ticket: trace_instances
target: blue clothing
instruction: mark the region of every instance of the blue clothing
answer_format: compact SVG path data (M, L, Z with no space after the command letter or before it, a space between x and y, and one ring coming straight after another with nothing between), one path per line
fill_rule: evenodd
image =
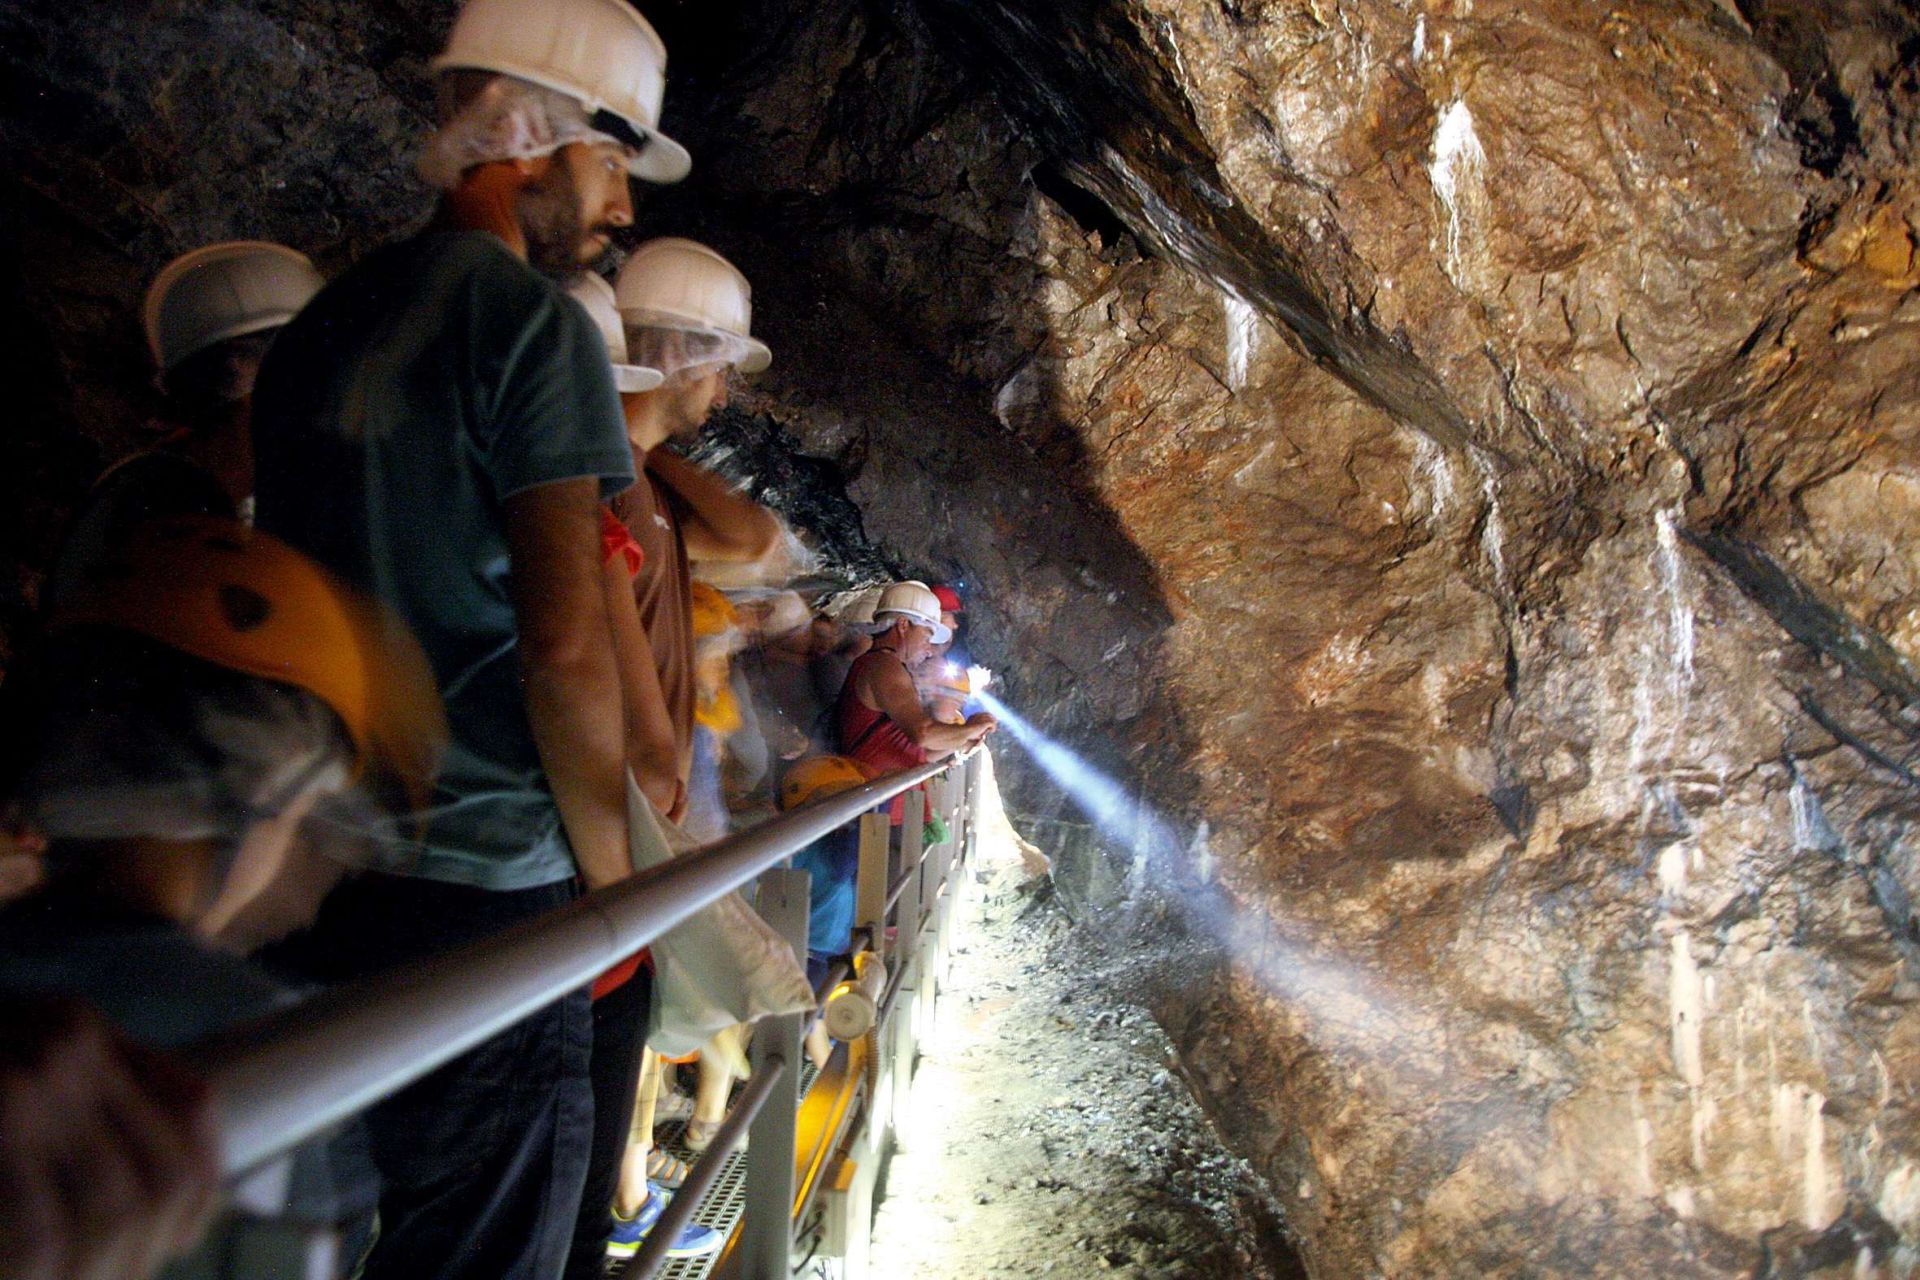
M387 247L358 264L314 298L277 339L257 381L253 412L258 523L394 608L426 649L446 703L451 740L422 841L392 863L413 877L494 890L527 889L571 878L576 870L525 712L503 503L516 493L560 480L595 476L608 497L632 485L634 467L602 337L582 307L484 232L432 231Z
M793 856L792 866L810 875L808 950L811 955L831 957L848 953L855 916L859 850L859 823L850 823L812 842Z
M595 1136L593 1092L590 1081L593 1021L586 987L540 1009L369 1108L363 1118L381 1180L380 1233L361 1280L558 1280L572 1241ZM344 983L452 951L558 909L576 897L571 882L508 892L371 873L341 884L325 901L312 929L277 948L279 961L316 981Z
M687 786L687 805L680 829L699 843L707 844L726 838L732 822L722 794L720 767L721 739L712 729L697 723L692 728L692 755Z

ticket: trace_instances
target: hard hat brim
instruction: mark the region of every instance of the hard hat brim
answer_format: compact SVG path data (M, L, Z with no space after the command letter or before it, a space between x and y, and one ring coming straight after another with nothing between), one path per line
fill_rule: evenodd
M904 618L914 625L926 627L932 631L932 643L938 644L945 643L953 637L952 629L936 618L930 618L918 610L895 607L877 610L872 625L882 632L892 625L890 621L882 626L880 619L888 615Z
M772 353L765 343L747 336L744 340L748 347L748 354L739 362L737 367L742 373L753 374L765 370L772 362Z
M590 107L590 125L602 130L635 151L626 168L632 176L660 185L677 183L687 176L691 168L691 154L678 143L660 131L609 107ZM562 93L571 92L564 87L541 81L545 86Z
M599 103L581 97L579 88L559 80L541 68L510 58L474 58L443 54L430 62L429 69L435 75L452 70L484 71L507 76L549 89L580 102L589 115L602 111L625 127L613 132L633 134L619 139L631 147L644 141L628 164L629 173L643 180L663 185L676 183L684 179L691 170L691 157L686 148L663 133Z
M262 312L236 321L211 333L200 335L198 345L168 351L162 337L162 309L168 296L181 280L213 263L253 255L279 258L292 267L314 273L315 292L323 284L307 256L279 243L249 240L215 243L181 255L166 265L148 286L141 307L143 330L156 367L164 371L216 343L288 323L303 305Z
M189 358L224 342L264 331L282 328L293 320L298 313L290 309L261 314L221 327L202 336L197 343L163 355L158 352L154 353L156 365L166 374Z
M680 144L657 130L640 130L648 144L629 162L628 169L633 176L656 184L665 185L681 182L690 172L692 164L690 153Z
M654 313L644 320L634 319L636 312L622 312L623 320L645 327L673 330L693 335L710 337L741 344L745 351L739 359L729 362L742 373L750 374L760 373L771 365L772 353L765 343L749 335L744 335L705 323L700 317Z
M661 371L644 366L627 364L613 364L613 369L616 388L621 393L634 393L654 390L664 383L665 377Z

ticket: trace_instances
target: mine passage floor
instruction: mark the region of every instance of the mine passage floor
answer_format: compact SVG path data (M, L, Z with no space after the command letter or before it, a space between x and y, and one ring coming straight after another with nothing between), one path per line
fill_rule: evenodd
M1246 1164L1228 1153L1182 1083L1168 1069L1171 1047L1145 1012L1117 997L1126 986L1098 970L1088 938L1052 908L1030 909L1031 897L1015 891L1011 872L970 879L962 894L952 977L929 1036L883 1191L873 1235L872 1275L920 1280L1021 1280L1041 1276L1286 1280L1303 1274L1278 1237L1276 1208Z

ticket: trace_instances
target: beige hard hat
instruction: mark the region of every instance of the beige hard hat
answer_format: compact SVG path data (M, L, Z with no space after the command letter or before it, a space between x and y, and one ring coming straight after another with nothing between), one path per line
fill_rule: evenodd
M953 632L941 619L940 602L927 585L914 579L889 585L880 595L873 610L875 626L891 625L886 615L893 614L904 616L914 623L931 628L935 645L950 640Z
M731 339L738 352L735 362L743 373L764 370L771 363L771 351L751 334L751 287L743 274L720 254L702 244L686 239L668 237L651 240L639 246L621 267L615 282L616 304L626 324L706 334Z
M206 246L178 257L164 267L147 290L143 306L143 326L156 366L165 371L215 343L287 324L326 283L307 257L282 245L256 241L236 241Z
M871 586L847 592L839 593L826 602L824 609L835 621L843 625L858 628L865 628L873 622L875 610L883 588L879 586Z
M567 292L582 304L600 332L612 364L616 389L623 393L649 391L663 384L664 376L659 370L629 363L625 331L615 305L613 287L602 277L588 271L576 277L567 285Z
M658 183L678 182L692 167L688 151L658 130L665 85L666 47L652 27L627 0L468 0L457 18L443 53L430 64L435 72L457 69L489 70L555 90L579 101L593 118L593 126L638 150L629 168L635 176Z

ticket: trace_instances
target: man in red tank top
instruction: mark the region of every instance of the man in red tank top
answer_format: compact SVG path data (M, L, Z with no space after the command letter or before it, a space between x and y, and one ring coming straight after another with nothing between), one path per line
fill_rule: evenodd
M895 772L970 748L998 727L994 717L982 711L956 726L935 721L921 702L911 672L927 655L931 646L951 637L950 629L940 620L940 604L928 587L914 580L888 586L875 608L876 632L871 650L855 661L842 690L836 716L840 753L879 772Z

